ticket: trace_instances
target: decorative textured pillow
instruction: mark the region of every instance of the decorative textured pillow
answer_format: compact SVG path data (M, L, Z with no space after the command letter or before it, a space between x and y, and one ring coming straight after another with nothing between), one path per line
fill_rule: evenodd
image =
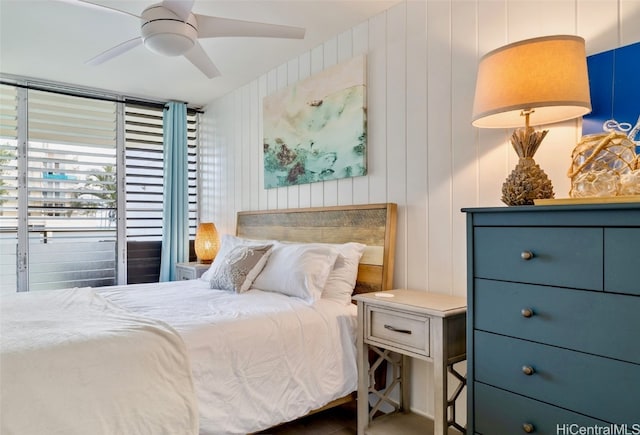
M228 257L233 249L239 246L259 246L272 245L273 241L261 241L245 239L229 234L224 234L221 238L221 242L220 249L215 259L208 270L199 279L212 283L211 282L218 270L224 265L223 261ZM249 276L251 279L255 278L255 274L259 273L268 257L268 253L263 260L263 262L256 265L260 268Z
M269 244L263 245L249 245L239 244L231 249L225 256L217 256L211 268L212 274L210 281L210 287L213 289L219 289L233 291L240 293L247 291L255 278L263 268L274 245Z
M216 259L220 258L221 259L227 256L232 249L239 245L243 245L247 246L252 245L254 246L259 245L272 244L272 241L261 241L245 239L229 234L223 234L220 240L220 248L218 254L216 255ZM214 260L209 268L199 279L210 282L214 274L214 266L217 262Z
M321 297L322 291L339 254L336 249L329 245L321 244L281 243L277 241L267 263L254 282L252 287L260 290L276 292L300 298L308 302L312 303Z
M351 297L356 284L359 263L367 245L353 242L348 243L332 245L340 254L337 259L335 264L329 275L321 296L324 299L330 299L348 305L351 303Z

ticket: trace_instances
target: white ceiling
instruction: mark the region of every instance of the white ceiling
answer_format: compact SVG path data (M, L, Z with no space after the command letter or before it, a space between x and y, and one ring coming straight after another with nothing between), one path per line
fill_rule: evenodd
M110 91L125 95L156 100L178 100L188 102L191 106L202 107L214 99L249 82L269 70L319 45L328 39L387 9L400 0L294 0L284 1L262 0L195 0L194 13L238 19L304 27L306 32L305 40L289 40L269 38L216 38L199 40L223 76L208 79L183 57L166 57L155 54L140 46L99 66L88 66L83 62L119 43L139 35L139 23L136 18L102 9L86 7L68 0L0 0L0 73L84 86ZM148 6L160 0L95 0L95 2L139 15Z

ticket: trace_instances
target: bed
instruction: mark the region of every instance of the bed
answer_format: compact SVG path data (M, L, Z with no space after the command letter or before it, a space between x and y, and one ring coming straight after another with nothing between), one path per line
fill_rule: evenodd
M338 296L328 290L341 261L345 262L354 246L359 248L354 292L382 291L392 287L396 212L395 204L368 205L246 212L238 212L236 236L227 236L219 256L227 259L240 252L270 251L257 274L247 273L252 284L239 293L220 289L222 276L244 287L250 280L223 273L218 259L204 278L197 280L84 289L71 289L18 295L2 300L1 429L2 434L57 433L239 434L255 432L353 399L357 384L355 336L357 324L355 306L345 300L344 283ZM316 274L304 275L305 284L289 278L306 257L309 269L318 274L327 252L332 255L331 269L324 281L314 282ZM320 287L312 299L298 289L308 282Z

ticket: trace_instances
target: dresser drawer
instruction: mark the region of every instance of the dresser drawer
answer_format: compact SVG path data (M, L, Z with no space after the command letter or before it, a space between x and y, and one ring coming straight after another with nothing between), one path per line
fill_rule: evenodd
M367 315L367 324L366 341L399 348L405 350L427 357L430 355L429 348L429 318L422 316L418 316L410 313L373 306L367 306L366 317Z
M474 396L475 432L485 435L510 435L525 434L525 425L529 425L526 429L531 429L533 434L546 435L556 435L560 433L570 433L568 428L563 431L557 431L565 425L574 424L580 426L606 426L604 422L515 394L480 383L475 383Z
M640 365L605 358L480 331L474 333L475 380L538 400L549 402L554 405L612 423L637 423L640 398ZM533 374L525 375L525 368L533 368Z
M475 283L474 303L475 309L474 328L482 330L618 359L640 364L640 348L638 335L640 330L640 298L635 296L607 294L603 292L589 291L580 291L571 289L476 279Z
M474 232L474 267L475 277L527 283L597 290L603 290L603 228L554 228L532 227L477 227Z
M640 228L605 228L605 234L604 256L605 260L605 291L612 292L640 295L640 276L638 271L640 270Z

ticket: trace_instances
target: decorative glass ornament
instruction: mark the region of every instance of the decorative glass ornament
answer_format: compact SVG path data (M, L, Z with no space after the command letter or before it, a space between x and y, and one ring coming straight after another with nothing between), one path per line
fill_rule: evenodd
M640 169L637 169L630 172L626 173L620 175L619 186L619 195L640 195ZM638 163L640 163L640 156L637 160Z
M630 193L623 193L637 188L637 178L625 176L636 169L639 161L635 153L635 145L625 134L618 132L585 135L573 150L572 157L572 165L568 173L571 180L571 189L569 193L570 197L588 197L626 195ZM624 182L620 181L625 174ZM622 184L626 187L621 189Z

